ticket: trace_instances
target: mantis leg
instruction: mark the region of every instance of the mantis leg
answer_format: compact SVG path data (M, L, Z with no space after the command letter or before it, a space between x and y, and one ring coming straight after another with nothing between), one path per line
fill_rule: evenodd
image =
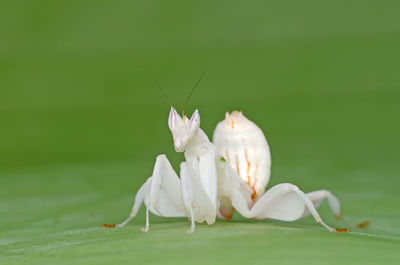
M279 184L273 187L261 196L254 204L251 208L247 206L239 193L235 193L233 196L232 201L234 208L242 215L249 218L262 219L267 219L267 218L285 221L293 221L299 219L303 214L305 210L309 211L312 215L317 223L319 223L325 227L329 231L335 231L335 230L323 222L312 202L297 186L287 183Z
M214 223L216 218L216 209L211 199L209 198L207 193L204 189L199 178L191 167L189 163L185 162L181 164L181 173L182 195L185 208L191 223L191 228L186 232L193 233L195 229L195 222L199 222L201 223L205 221L209 224Z
M136 196L135 201L130 216L122 223L117 225L116 227L122 227L124 226L135 217L140 208L140 207L144 200L146 207L146 225L141 231L147 232L149 229L149 211L159 216L168 217L185 217L187 216L182 198L180 181L178 177L165 155L159 155L157 157L155 166L153 172L153 174L139 190Z
M308 198L312 201L316 209L317 208L318 208L325 198L326 198L331 209L336 218L336 219L341 220L342 214L341 216L340 205L339 201L330 191L324 190L318 190L306 194ZM306 208L302 216L306 216L310 213Z
M135 201L133 207L129 216L125 221L115 226L119 228L122 227L123 227L128 223L135 217L139 210L144 200L145 195L148 194L150 183L151 185L151 176L141 187L137 193L135 197Z
M229 183L229 185L223 185L226 189L221 191L222 194L230 199L235 210L239 212L243 216L247 218L264 219L270 218L285 221L293 221L299 219L305 211L307 211L312 214L316 222L322 224L328 231L336 231L324 223L318 213L311 199L296 186L292 184L286 183L276 185L260 196L254 204L251 202L251 193L246 189L246 185L240 177L231 169L229 165L220 164L220 168L219 173L224 182Z
M146 223L144 228L141 228L141 231L144 232L148 232L149 230L149 210L150 209L146 208Z

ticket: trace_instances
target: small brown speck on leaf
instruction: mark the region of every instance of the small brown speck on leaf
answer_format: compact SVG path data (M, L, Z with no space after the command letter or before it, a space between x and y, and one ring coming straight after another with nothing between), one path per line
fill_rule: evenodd
M370 221L366 220L368 221L365 221L356 225L358 226L356 227L361 228L365 228L369 226L370 225Z
M336 228L336 232L342 233L346 233L350 232L350 229L346 228Z
M106 228L111 229L109 228L114 228L117 226L114 224L101 224L100 227L102 228Z

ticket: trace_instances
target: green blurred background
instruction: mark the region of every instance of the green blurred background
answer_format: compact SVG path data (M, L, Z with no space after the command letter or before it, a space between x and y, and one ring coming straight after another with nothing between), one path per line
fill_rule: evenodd
M5 1L0 2L0 264L192 264L300 264L359 264L396 263L400 258L399 156L400 73L400 5L398 1L134 1ZM157 153L166 153L176 169L184 156L174 152L167 121L169 105L140 65L149 69L169 95L177 109L181 110L185 98L204 68L209 70L188 105L188 114L198 107L202 120L202 127L209 136L226 111L241 110L264 130L271 146L273 162L271 185L290 181L307 192L324 187L332 191L341 199L345 222L336 222L325 204L319 210L325 221L333 226L351 228L351 234L328 233L309 217L293 223L245 220L237 215L231 223L219 219L214 226L198 225L195 235L183 234L189 226L186 219L168 219L151 216L152 227L149 233L138 232L144 221L143 209L136 220L124 229L104 230L97 227L100 223L120 223L128 214L136 191L151 173ZM366 230L353 227L364 220L371 220L371 225Z

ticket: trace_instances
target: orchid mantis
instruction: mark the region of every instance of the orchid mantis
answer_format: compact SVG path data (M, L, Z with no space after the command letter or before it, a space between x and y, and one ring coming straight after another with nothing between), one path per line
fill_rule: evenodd
M315 191L306 194L293 184L287 183L275 185L264 193L265 188L269 180L271 163L269 146L261 129L240 112L227 113L225 119L218 124L214 133L213 143L209 141L208 137L200 127L200 116L197 109L189 119L184 115L180 116L172 106L168 120L168 125L173 137L175 151L184 152L185 160L180 166L180 178L176 173L165 155L157 156L152 176L142 185L136 195L134 205L128 218L119 225L103 225L103 227L123 227L136 216L142 204L146 205L146 224L142 231L147 232L149 228L149 213L164 217L187 217L190 222L189 233L195 232L195 222L201 223L205 222L210 225L215 222L217 216L226 219L232 218L234 210L246 218L259 219L273 219L285 221L293 221L309 214L320 224L330 231L337 231L323 222L316 209L324 199L327 199L332 211L340 219L340 205L338 200L331 192L324 190Z

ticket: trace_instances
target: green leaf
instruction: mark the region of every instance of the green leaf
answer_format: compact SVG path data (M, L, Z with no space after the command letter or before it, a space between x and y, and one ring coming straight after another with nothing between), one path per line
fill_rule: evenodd
M2 33L0 44L0 264L32 265L95 264L309 264L398 264L400 244L399 178L400 48L399 1L243 1L203 1L185 2L163 1L37 1L3 1L0 8L0 29ZM218 220L214 225L198 224L193 235L184 234L189 227L188 219L150 216L151 227L148 233L139 232L145 221L144 208L129 225L121 229L101 229L100 224L121 222L129 215L135 193L152 173L156 155L165 153L177 171L184 156L175 152L167 123L169 104L139 65L144 65L158 81L176 108L181 110L185 99L204 68L209 69L191 98L185 111L189 116L197 107L201 116L201 128L211 137L216 124L223 119L226 111L240 110L266 133L272 152L272 175L268 188L278 183L291 182L306 192L321 189L330 190L341 200L344 221L336 221L325 201L318 210L324 221L334 227L351 229L351 233L329 233L310 217L293 222L266 220L247 220L235 214L232 220ZM371 221L367 228L356 227L365 221Z

